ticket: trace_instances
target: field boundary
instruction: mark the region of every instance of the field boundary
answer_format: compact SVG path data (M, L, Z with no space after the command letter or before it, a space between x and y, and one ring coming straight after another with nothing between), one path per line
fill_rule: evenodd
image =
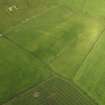
M99 105L94 98L92 98L87 92L86 93L84 89L81 89L79 85L74 82L74 80L73 80L61 75L56 75L59 79L63 80L69 84L71 84L73 86L72 84L74 84L76 89L78 89L78 91L82 94L85 94L83 95L91 100L93 100L96 105ZM70 81L71 81L71 82L70 83ZM82 92L83 93L81 93L81 92Z
M26 18L23 20L18 24L14 26L11 26L7 31L3 32L3 35L6 35L14 29L19 26L25 24L30 21L41 16L42 15L48 12L51 12L49 11L60 7L61 6L63 5L56 5L58 6L53 6L50 8L46 8L48 9L43 12L36 15L34 15L28 18Z
M87 54L84 58L81 63L77 68L78 72L75 74L74 78L74 80L76 76L79 72L79 70L84 63L87 59L88 57L91 53L96 45L103 35L103 34L105 31L105 25L104 28L100 33L95 41L91 47Z
M26 52L27 52L35 58L37 59L42 63L48 68L49 68L50 72L51 70L52 72L53 73L57 76L61 75L59 76L63 77L62 79L66 77L64 77L60 74L59 75L56 71L55 73L55 69L54 71L52 66L51 65L50 63L49 65L50 62L47 63L42 60L30 51L27 49L23 47L19 44L13 40L9 38L7 37L9 36L5 36L15 28L20 25L21 25L25 24L33 19L38 17L44 14L45 13L50 11L51 10L53 10L53 8L59 8L58 7L63 5L61 5L57 6L55 7L55 5L52 9L51 7L50 10L47 11L43 13L38 15L39 16L33 16L29 18L27 18L24 20L19 23L21 24L17 24L17 25L12 27L8 30L5 32L4 31L3 38L9 41L13 44L17 46L19 48L25 51ZM83 61L81 61L79 66L77 68L78 72L79 70L85 61L86 60L93 49L98 42L105 31L105 27L101 33L100 31L100 33L95 41L92 45L90 49L84 58ZM1 105L4 105L13 99L21 94L22 94L27 91L28 93L28 89L29 90L36 87L32 86L31 87L25 90L23 88L23 92L18 93L17 95L12 98L7 102L6 102L3 104ZM67 47L64 47L59 53L58 51L58 55L57 53L54 58L56 58L56 57L61 55L64 50L65 52L65 48ZM50 78L42 83L40 85L47 82L49 80L55 77L52 77ZM83 93L87 95L87 93L85 92ZM78 85L76 84L75 84L76 86ZM77 75L76 73L75 76ZM68 82L70 83L69 80ZM90 95L89 97L91 98ZM83 91L82 89L81 91ZM78 90L81 88L77 87L80 88Z
M5 105L9 103L9 102L14 100L19 96L25 93L29 92L33 89L38 87L43 84L44 84L50 80L51 80L56 77L54 77L53 75L53 77L49 77L48 79L43 81L36 86L35 85L35 84L26 89L22 89L24 90L18 93L14 96L9 99L8 101L3 103L2 105Z

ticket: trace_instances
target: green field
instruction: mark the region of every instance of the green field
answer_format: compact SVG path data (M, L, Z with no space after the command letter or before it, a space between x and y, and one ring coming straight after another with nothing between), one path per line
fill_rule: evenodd
M0 105L105 105L105 80L104 76L105 72L105 62L104 58L105 54L105 19L105 0L43 0L0 0L0 63Z
M35 88L33 88L23 94L20 95L15 98L6 104L4 105L23 105L24 102L25 105L29 105L31 102L31 105L36 105L34 104L39 105L66 105L64 104L69 105L96 105L89 97L85 96L85 94L81 93L81 92L78 87L77 87L71 82L68 83L68 81L61 79L57 77L54 77L41 84Z
M96 100L99 101L100 104L103 105L105 104L105 82L104 84L105 80L105 70L104 72L105 67L104 63L105 61L104 57L105 53L104 54L105 48L105 31L102 35L102 36L95 46L94 48L87 58L83 65L80 69L75 78L76 82L85 90L92 96L95 97Z
M52 73L47 66L42 64L37 58L35 58L31 55L23 50L19 48L14 45L9 41L3 38L0 38L0 70L0 103L4 102L4 101L9 99L13 97L13 96L19 92L23 91L23 90L28 88L32 86L32 85L36 85L42 81L48 79L52 74ZM44 70L42 69L45 68Z

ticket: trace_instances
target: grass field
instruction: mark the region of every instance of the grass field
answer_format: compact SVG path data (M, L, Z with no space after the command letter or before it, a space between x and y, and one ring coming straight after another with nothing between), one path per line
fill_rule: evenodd
M46 1L42 0L9 0L3 1L5 0L0 0L0 7L1 5L0 14L0 32L4 33L8 30L10 29L8 28L12 28L26 19L32 17L34 14L37 15L40 13L44 13L42 12L46 11L54 5L56 6L58 4L57 1L53 0L55 1L51 1L47 0ZM8 11L9 7L11 7L15 5L16 6L16 10L14 7L13 10L11 13L9 10ZM1 21L4 20L6 21Z
M69 105L96 105L91 99L84 94L82 93L81 92L78 88L79 87L77 87L71 82L68 83L68 81L55 77L51 78L45 82L36 87L31 89L25 93L20 95L12 100L6 104L4 105L23 105L24 102L25 105L29 105L31 102L31 105L36 105L34 104L39 105L66 105L64 104ZM37 95L34 94L39 94Z
M105 83L104 85L105 80L104 76L105 74L104 67L105 69L104 61L105 61L104 57L105 53L104 54L105 48L105 31L102 35L102 36L95 46L94 48L87 58L83 65L80 69L75 78L76 83L77 83L82 86L83 89L87 91L91 95L95 97L97 101L99 101L100 104L103 105L105 104L105 99L104 101L105 93Z
M104 21L105 20L89 16L86 17L86 16L79 14L75 14L71 11L68 10L68 8L61 5L51 9L42 15L38 18L36 17L31 20L28 22L27 23L18 25L15 29L11 31L6 34L7 37L12 40L17 44L30 51L34 54L40 59L52 65L56 72L63 74L70 78L74 76L79 66L84 58L88 53L89 50L93 44L97 39L101 32L103 31ZM25 38L21 35L25 34ZM64 66L62 68L62 62ZM51 19L54 18L53 20ZM84 53L83 51L84 48ZM66 71L65 73L63 72Z
M0 63L0 105L105 105L105 80L104 76L105 72L104 67L105 59L104 61L105 39L105 1L103 0L40 0L0 0Z
M42 64L38 59L33 57L30 53L25 52L24 50L20 49L14 45L9 41L3 38L0 38L0 70L0 103L4 102L9 99L13 97L13 96L19 92L23 91L23 90L28 88L36 84L36 85L42 81L48 79L51 75L52 74L50 70L49 72L49 68Z

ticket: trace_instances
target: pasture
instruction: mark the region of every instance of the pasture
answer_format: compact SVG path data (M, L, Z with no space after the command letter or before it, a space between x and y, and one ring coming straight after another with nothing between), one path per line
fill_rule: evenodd
M104 90L105 84L104 74L105 72L104 68L105 59L104 61L105 39L105 1L103 0L55 0L0 0L0 105L99 105L105 105L105 94Z
M79 88L75 86L75 85L72 81L68 83L68 81L63 79L61 79L57 77L54 77L42 83L36 87L29 90L23 94L20 95L16 97L12 100L10 101L6 104L4 105L23 105L24 102L24 105L29 105L29 104L33 105L37 104L35 105L66 105L64 104L69 105L96 105L93 100L92 100L79 90ZM39 95L34 95L37 94Z
M101 37L99 41L97 43L92 51L87 58L83 65L83 67L82 65L79 71L75 77L76 78L74 78L77 84L79 85L93 97L101 104L99 105L104 105L105 103L105 83L104 85L105 79L104 77L105 73L105 63L104 65L105 59L104 60L105 52L105 32L104 32Z

